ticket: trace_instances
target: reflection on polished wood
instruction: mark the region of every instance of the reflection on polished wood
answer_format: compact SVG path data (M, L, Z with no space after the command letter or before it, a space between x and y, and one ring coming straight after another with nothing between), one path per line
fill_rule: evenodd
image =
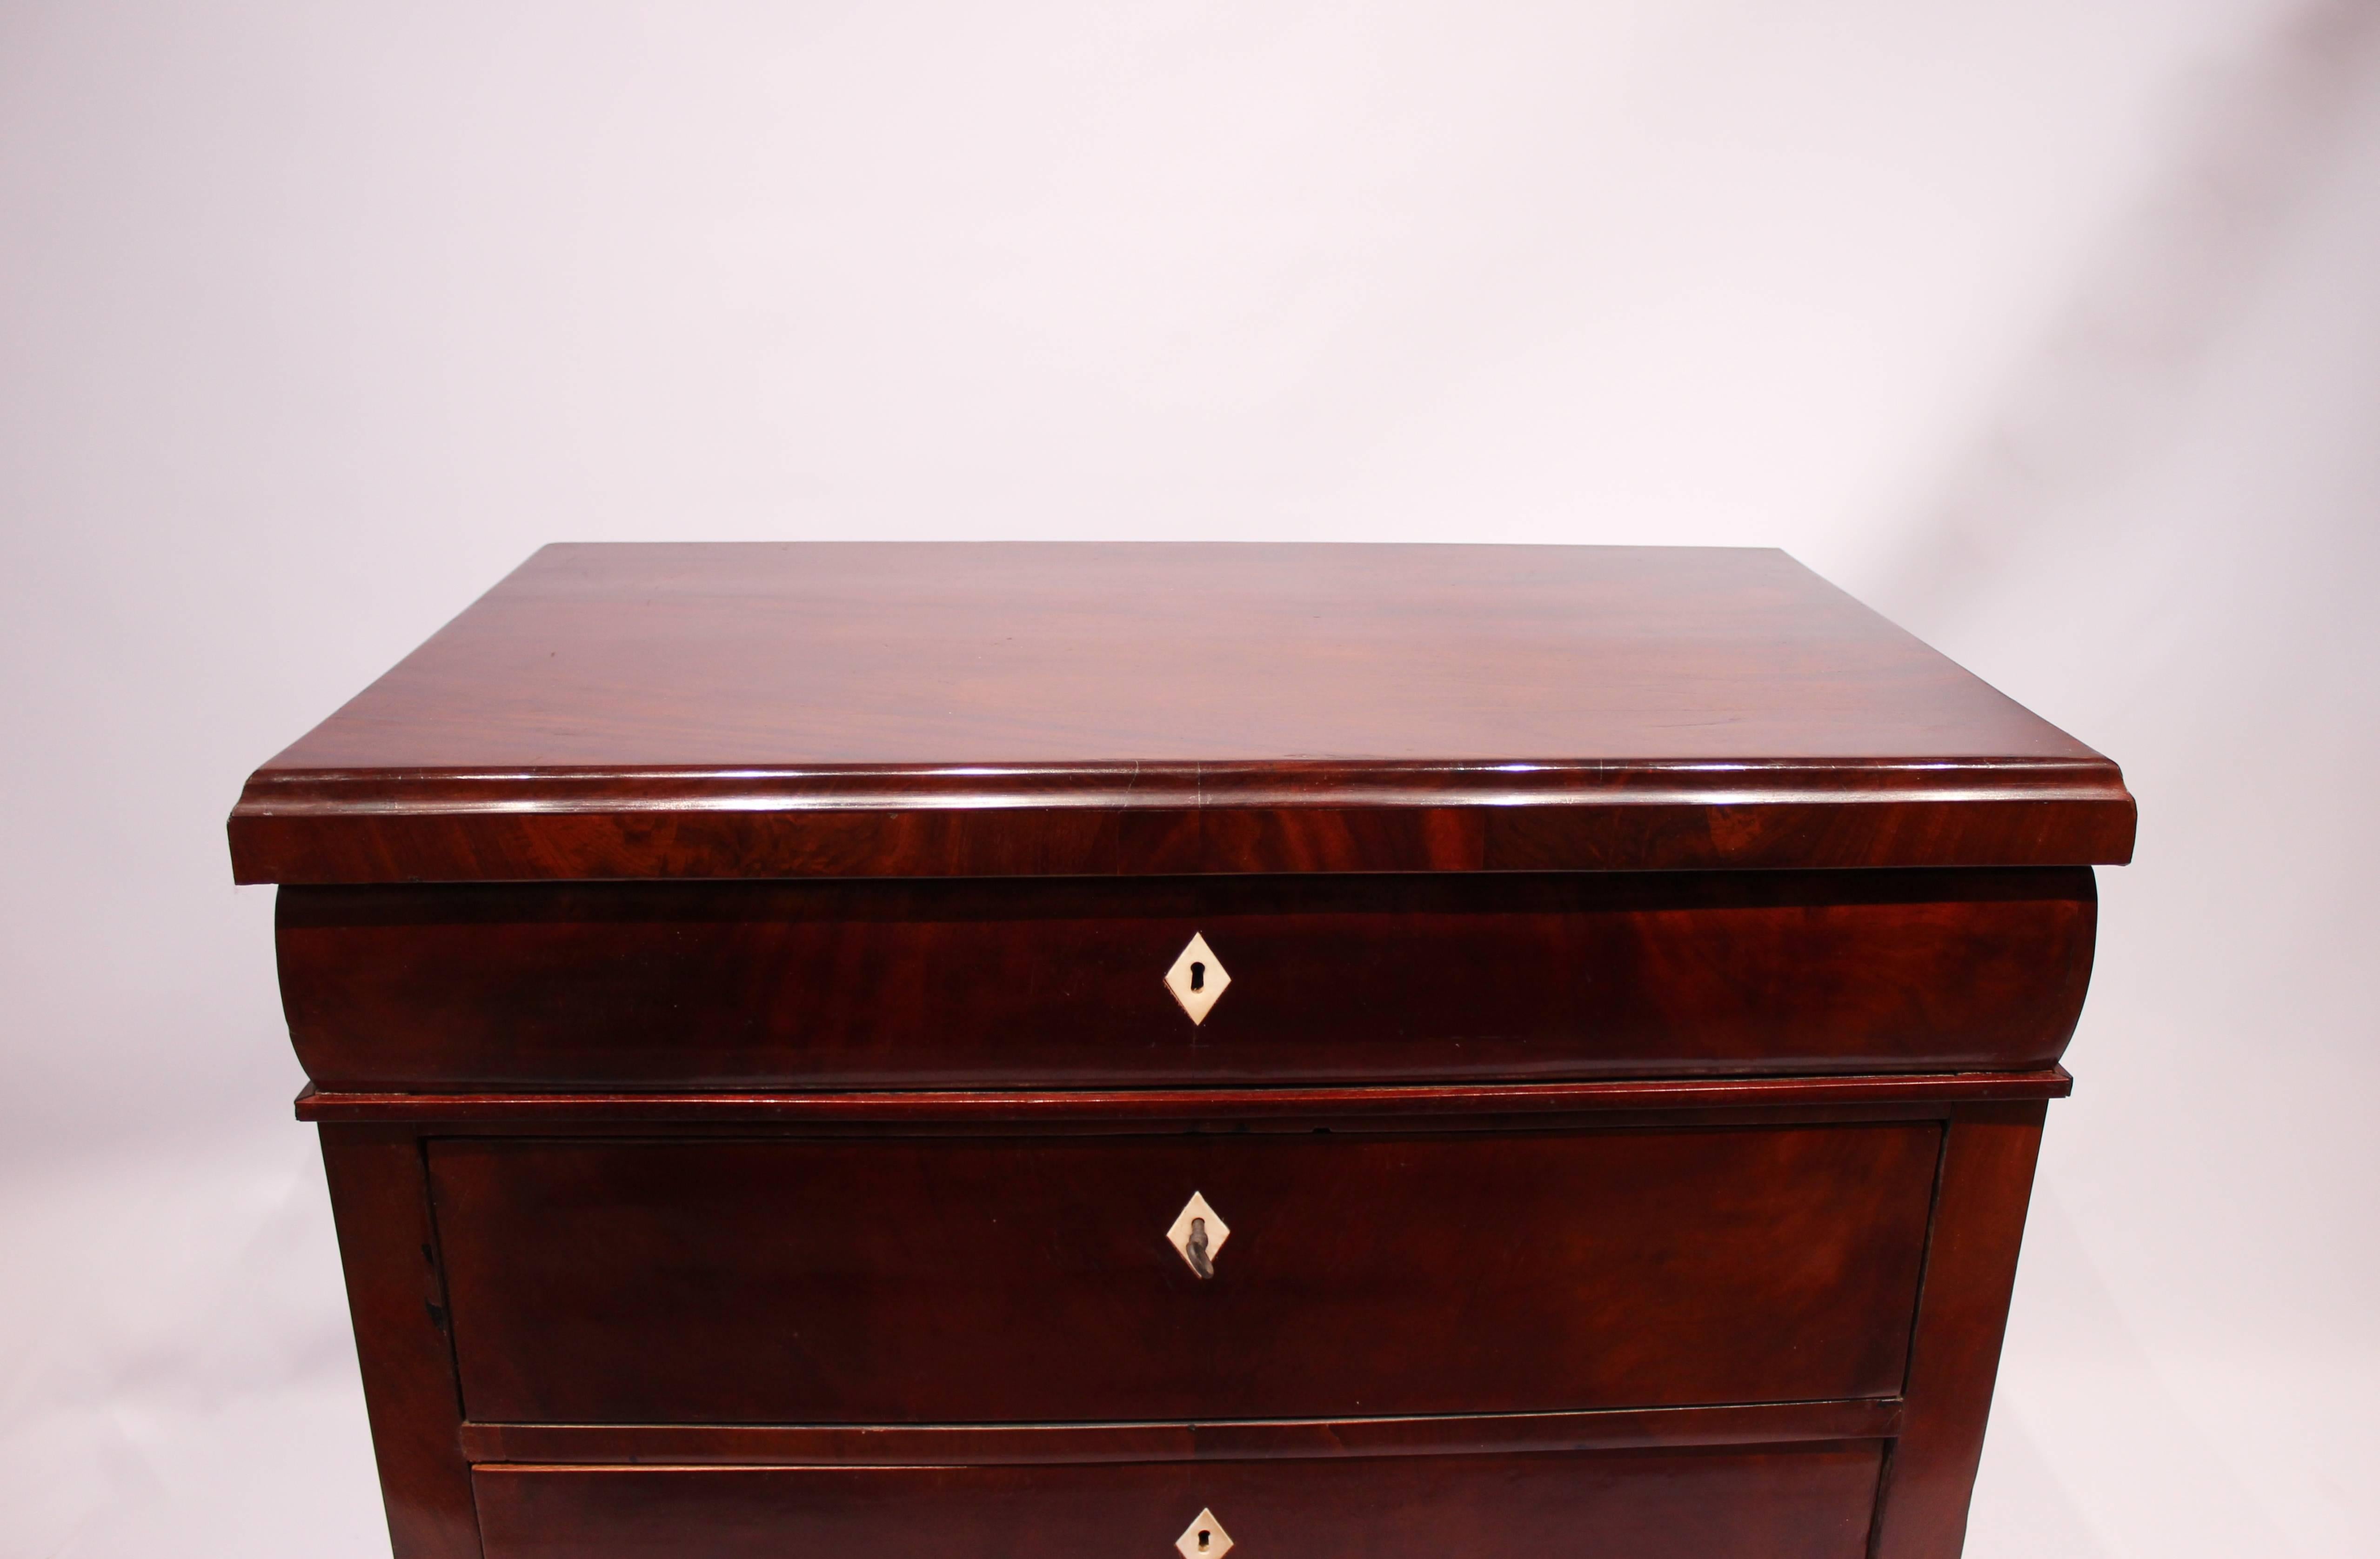
M1408 1415L1831 1399L1897 1395L1903 1374L1943 1132L1928 1122L1676 1131L948 1139L845 1142L560 1142L490 1138L433 1143L429 1162L466 1412L478 1420L560 1423L941 1423ZM1201 1281L1162 1237L1191 1188L1232 1213L1227 1278Z
M1254 545L716 544L548 547L311 734L256 772L231 820L238 880L273 882L2088 864L2129 858L2134 809L2115 767L1775 551L1717 549Z
M284 889L278 932L285 1009L301 1060L324 1087L345 1092L505 1089L1099 1087L1201 1084L2036 1070L2057 1063L2080 1013L2090 973L2097 905L2086 868L2000 871L1566 875L746 884L617 884ZM1193 1024L1160 980L1196 926L1234 976L1230 997Z
M230 822L238 878L283 883L275 933L304 1118L319 1125L396 1559L641 1559L822 1553L969 1555L1262 1554L1950 1559L1960 1551L2042 1128L2092 972L2097 864L2128 858L2134 809L2116 768L1774 552L1502 548L788 546L550 548L250 781Z

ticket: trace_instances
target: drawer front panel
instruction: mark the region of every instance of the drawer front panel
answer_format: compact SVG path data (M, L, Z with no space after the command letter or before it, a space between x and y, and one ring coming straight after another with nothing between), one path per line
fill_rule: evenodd
M487 1559L776 1559L792 1553L929 1559L1166 1559L1196 1554L1197 1518L1209 1515L1208 1553L1301 1559L1536 1559L1577 1553L1615 1559L1852 1559L1864 1555L1879 1473L1880 1448L1869 1443L1774 1450L1449 1456L1332 1461L1162 1463L1091 1467L668 1469L479 1468L474 1480Z
M1383 1137L1345 1134L877 1142L448 1140L431 1144L432 1190L467 1416L478 1420L567 1423L891 1423L1140 1420L1520 1411L1883 1396L1900 1389L1941 1134L1934 1123L1765 1129ZM1207 1278L1182 1248L1194 1192L1207 1208Z
M285 1009L301 1062L321 1087L367 1092L517 1087L1013 1087L2036 1069L2055 1063L2072 1031L2090 972L2095 910L2089 871L2001 871L1241 878L1007 882L670 884L282 889L279 944ZM1196 1024L1162 982L1195 932L1203 935L1231 983Z

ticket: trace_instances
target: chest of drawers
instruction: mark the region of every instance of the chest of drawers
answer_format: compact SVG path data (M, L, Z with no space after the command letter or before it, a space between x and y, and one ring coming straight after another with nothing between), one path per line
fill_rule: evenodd
M2043 1119L2090 977L2096 865L2129 857L2134 812L2117 768L1771 551L1450 547L712 545L550 547L250 781L230 822L238 879L276 884L284 1004L322 1141L391 1533L397 1559L776 1555L1543 1555L1947 1559L1960 1550Z

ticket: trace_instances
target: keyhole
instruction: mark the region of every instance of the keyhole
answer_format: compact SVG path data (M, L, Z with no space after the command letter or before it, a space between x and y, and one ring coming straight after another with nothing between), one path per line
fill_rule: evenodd
M1203 961L1193 961L1190 967L1190 989L1195 992L1203 990L1205 976L1205 965Z
M1203 1553L1210 1547L1211 1534L1208 1530L1201 1529L1197 1534L1197 1547Z
M1203 1217L1193 1217L1187 1241L1188 1254L1194 1274L1202 1279L1213 1276L1206 1221Z

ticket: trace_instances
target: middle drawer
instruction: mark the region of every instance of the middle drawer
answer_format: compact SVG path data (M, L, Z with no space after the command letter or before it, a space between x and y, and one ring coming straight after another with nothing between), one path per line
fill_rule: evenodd
M1525 1411L1885 1396L1900 1391L1941 1135L1936 1122L1553 1132L877 1140L455 1138L430 1145L431 1181L467 1417L490 1423L832 1423L1158 1420Z

